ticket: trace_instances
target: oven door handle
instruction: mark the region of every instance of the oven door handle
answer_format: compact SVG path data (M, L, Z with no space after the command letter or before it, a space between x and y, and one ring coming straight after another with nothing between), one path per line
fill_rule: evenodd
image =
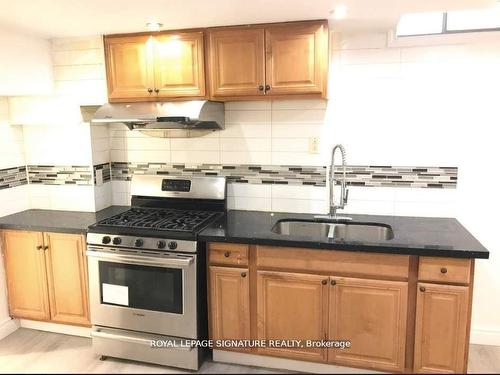
M129 255L126 256L117 254L110 254L105 252L93 251L86 251L87 256L122 263L150 266L168 267L171 266L182 266L184 267L189 266L194 262L194 257L179 258L174 256L170 257L159 258L148 258Z

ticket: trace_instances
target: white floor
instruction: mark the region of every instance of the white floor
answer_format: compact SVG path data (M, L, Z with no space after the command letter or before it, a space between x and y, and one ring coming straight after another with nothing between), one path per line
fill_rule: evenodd
M193 373L176 369L111 358L101 362L92 352L90 339L22 328L0 341L0 373L153 373ZM471 345L469 363L469 373L500 373L500 347ZM206 361L198 373L253 373L257 374L274 373L285 373L280 371L252 367L222 364Z

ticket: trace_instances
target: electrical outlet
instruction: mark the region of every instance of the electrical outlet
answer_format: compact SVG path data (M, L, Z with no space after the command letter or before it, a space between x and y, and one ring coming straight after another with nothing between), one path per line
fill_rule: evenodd
M316 154L320 153L319 152L319 141L320 143L319 137L310 137L309 140L309 153Z

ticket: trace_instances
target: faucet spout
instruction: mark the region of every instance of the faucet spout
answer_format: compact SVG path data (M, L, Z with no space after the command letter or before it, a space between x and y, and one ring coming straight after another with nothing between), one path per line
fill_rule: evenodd
M331 154L331 160L329 178L329 215L314 216L317 218L322 219L328 219L338 221L344 221L351 220L351 218L345 217L337 217L337 209L344 209L348 201L348 190L346 187L346 152L344 146L340 144L338 144L333 147ZM335 156L338 149L341 154L342 165L342 177L340 180L340 186L341 186L339 203L337 204L335 201L335 191L334 193L336 179L335 176L336 165L335 162Z

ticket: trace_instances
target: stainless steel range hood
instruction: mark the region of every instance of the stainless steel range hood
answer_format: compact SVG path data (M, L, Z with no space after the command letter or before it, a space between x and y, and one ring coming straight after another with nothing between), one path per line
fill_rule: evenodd
M191 101L161 102L114 103L105 104L97 110L92 120L92 123L124 123L130 130L153 131L169 131L173 130L196 131L211 131L224 129L224 104L222 103L205 100L195 100Z

